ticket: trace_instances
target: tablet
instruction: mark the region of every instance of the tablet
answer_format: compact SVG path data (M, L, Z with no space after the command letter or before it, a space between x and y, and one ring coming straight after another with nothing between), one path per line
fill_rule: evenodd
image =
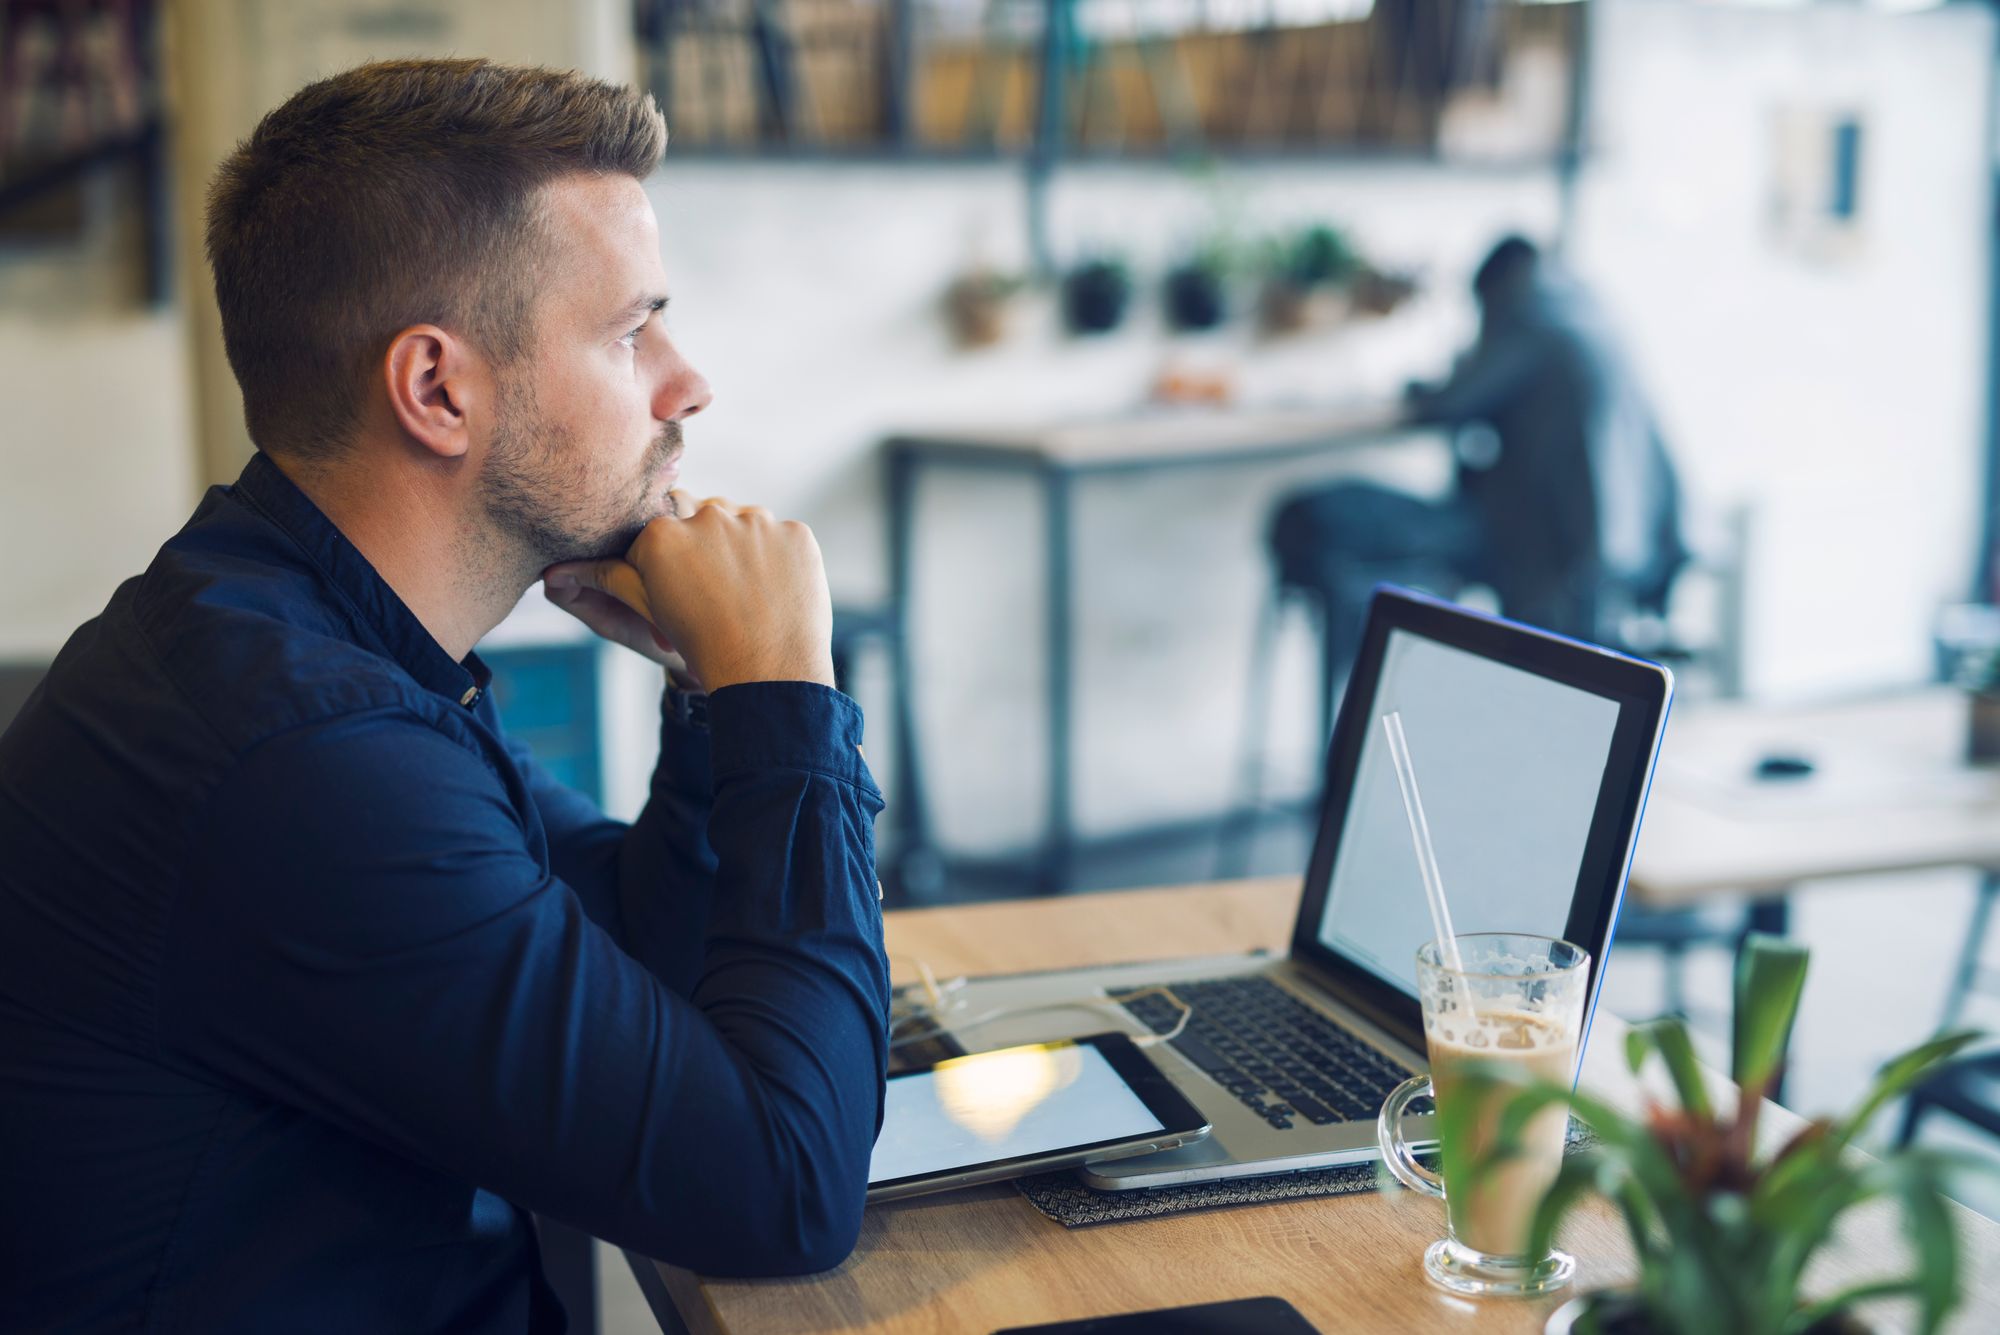
M1210 1123L1124 1034L1108 1034L1012 1047L952 1058L888 1077L883 1127L871 1158L868 1201L882 1201L1185 1145L1208 1135Z

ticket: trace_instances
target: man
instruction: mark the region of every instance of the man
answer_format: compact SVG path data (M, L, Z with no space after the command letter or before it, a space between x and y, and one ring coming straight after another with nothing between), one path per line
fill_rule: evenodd
M1347 483L1290 498L1275 513L1270 541L1285 582L1314 591L1326 601L1329 683L1350 659L1369 585L1383 578L1455 589L1475 582L1494 589L1507 615L1562 633L1597 639L1608 593L1640 609L1659 611L1687 554L1680 537L1678 484L1649 408L1590 303L1545 266L1532 242L1510 236L1498 243L1477 271L1472 288L1481 310L1480 336L1441 386L1412 385L1408 397L1412 420L1456 427L1484 424L1483 448L1463 449L1455 494L1437 503L1366 483Z
M220 168L206 233L229 355L259 452L64 649L0 749L0 1327L182 1331L555 1331L564 1320L539 1270L529 1209L628 1247L714 1274L791 1274L837 1265L856 1238L884 1082L887 984L870 830L881 802L859 754L859 713L831 687L828 596L813 536L760 510L673 493L682 427L711 397L662 327L667 290L644 180L660 159L665 129L649 98L572 75L461 60L370 65L310 86L270 115ZM474 646L545 570L547 595L601 633L686 672L670 681L651 800L629 828L555 783L501 731Z

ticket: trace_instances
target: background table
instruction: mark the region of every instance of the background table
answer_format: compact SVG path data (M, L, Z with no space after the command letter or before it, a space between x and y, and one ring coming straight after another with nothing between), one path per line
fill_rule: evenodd
M1957 689L1942 687L1793 709L1732 702L1677 710L1670 720L1629 885L1631 896L1648 908L1672 910L1739 893L1752 898L1754 926L1783 934L1788 925L1788 898L1800 886L1834 887L1845 877L1967 866L1984 874L1954 975L1945 1020L1949 1022L1980 972L1980 953L2000 883L2000 768L1966 762L1969 697ZM1775 780L1754 778L1756 761L1771 755L1797 756L1814 764L1810 776Z
M1631 881L1632 892L1651 907L1678 907L1721 893L1781 893L1804 881L1947 866L2000 868L2000 768L1969 765L1963 758L1969 706L1964 692L1940 688L1841 703L1788 709L1746 704L1715 704L1677 710L1670 720ZM1757 759L1771 755L1798 755L1816 767L1808 777L1760 781L1752 776Z
M1445 1296L1421 1278L1421 1252L1442 1231L1442 1209L1431 1199L1400 1192L1267 1204L1068 1230L1042 1216L1009 1186L992 1186L870 1207L853 1257L827 1275L781 1280L712 1280L642 1260L633 1265L669 1330L792 1333L842 1331L985 1332L1008 1326L1266 1294L1286 1297L1323 1331L1477 1330L1483 1335L1536 1332L1559 1299L1473 1302ZM888 914L889 950L904 982L921 958L942 976L1148 959L1243 949L1284 949L1297 899L1298 881L1288 879L907 911ZM1970 1332L2000 1330L2000 1225L1960 1210L1970 1294L1952 1329ZM1608 1208L1595 1202L1577 1213L1563 1239L1579 1258L1578 1291L1617 1284L1630 1278L1631 1257L1622 1226ZM1879 1210L1854 1219L1814 1275L1826 1287L1879 1274L1901 1247L1892 1215ZM1585 1058L1585 1085L1628 1107L1639 1097L1619 1059L1618 1022L1603 1017ZM1771 1105L1763 1116L1766 1135L1786 1135L1800 1119Z
M905 432L888 439L885 499L890 553L893 674L898 683L896 762L899 790L887 816L894 833L899 884L917 889L937 875L922 787L914 676L909 666L910 624L916 580L913 543L919 474L926 468L977 469L1025 474L1037 481L1045 516L1044 537L1046 726L1048 739L1046 830L1035 859L1036 883L1044 892L1066 888L1075 836L1071 785L1074 688L1073 612L1075 583L1073 564L1074 485L1081 479L1127 472L1245 464L1350 449L1401 431L1434 430L1405 424L1399 404L1370 403L1311 411L1263 412L1194 408L1030 430Z

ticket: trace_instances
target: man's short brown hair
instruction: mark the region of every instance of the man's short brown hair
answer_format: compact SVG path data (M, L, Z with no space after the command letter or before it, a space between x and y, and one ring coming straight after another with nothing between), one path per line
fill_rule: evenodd
M215 280L227 355L242 391L249 434L260 448L300 458L326 458L352 439L365 377L396 331L425 322L462 334L503 365L524 351L544 238L537 206L541 186L569 173L626 174L643 180L658 164L666 141L664 121L649 95L568 72L457 59L392 61L364 65L307 86L266 117L220 166L208 199L206 249Z

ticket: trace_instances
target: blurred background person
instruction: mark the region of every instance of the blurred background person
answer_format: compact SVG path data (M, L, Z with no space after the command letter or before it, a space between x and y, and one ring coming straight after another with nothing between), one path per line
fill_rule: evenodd
M1326 681L1336 682L1353 652L1370 586L1385 579L1428 587L1453 596L1472 584L1490 588L1509 617L1580 639L1616 637L1607 612L1636 609L1659 614L1688 553L1681 532L1679 483L1653 415L1593 303L1520 235L1497 243L1476 272L1471 289L1480 311L1479 335L1442 384L1412 383L1405 394L1411 419L1458 432L1455 485L1444 497L1429 500L1371 481L1345 481L1291 496L1274 512L1269 539L1282 582L1311 592L1323 606Z

